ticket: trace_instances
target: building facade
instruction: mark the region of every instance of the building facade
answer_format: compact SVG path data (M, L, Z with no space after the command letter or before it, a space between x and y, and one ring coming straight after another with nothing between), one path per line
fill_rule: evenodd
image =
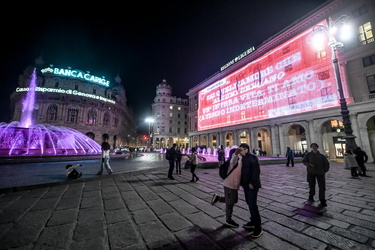
M188 138L188 99L172 96L172 87L164 79L156 88L156 95L152 107L152 116L154 120L152 127L152 146L158 149L171 147L175 143L182 148L187 148L189 143Z
M337 52L338 66L342 82L342 90L348 107L353 133L357 145L367 152L370 162L374 161L375 151L375 42L372 28L375 24L375 2L371 0L333 0L327 2L267 40L257 47L249 49L225 65L216 73L187 92L189 99L189 142L191 146L202 145L212 148L222 145L230 147L244 142L249 144L251 148L262 150L269 156L285 156L286 147L302 152L309 149L309 145L313 142L319 143L319 150L330 158L341 158L345 147L345 136L340 104L339 87L333 61L333 51L328 42L328 31L320 28L331 26L342 28L343 17L349 17L346 22L352 27L352 31L344 33L353 35L343 42L337 34L332 35L345 45ZM325 35L325 42L316 46L315 37L319 34Z
M34 66L27 67L19 77L18 86L11 96L12 121L19 121L21 117L22 107L22 101L29 90L30 79L35 67L37 74L37 86L35 90L36 95L33 119L35 124L39 124L44 123L59 126L69 127L79 131L88 136L100 144L104 141L108 141L113 149L124 145L130 145L135 144L136 132L136 127L133 113L127 106L126 92L121 82L120 77L116 77L115 82L111 82L102 77L95 76L89 72L85 72L69 68L65 69L45 65L42 59L38 58Z

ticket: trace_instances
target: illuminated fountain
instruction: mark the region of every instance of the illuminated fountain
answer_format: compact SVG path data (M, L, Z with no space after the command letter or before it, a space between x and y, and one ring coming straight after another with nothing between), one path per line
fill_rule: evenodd
M26 97L22 103L22 113L20 122L14 121L9 124L5 123L0 123L0 156L28 156L35 155L39 156L50 155L69 155L92 154L97 154L101 152L101 148L100 145L90 138L78 131L70 128L59 126L55 126L47 124L39 124L33 125L32 116L34 108L35 100L36 74L36 69L34 69L30 83L29 90Z

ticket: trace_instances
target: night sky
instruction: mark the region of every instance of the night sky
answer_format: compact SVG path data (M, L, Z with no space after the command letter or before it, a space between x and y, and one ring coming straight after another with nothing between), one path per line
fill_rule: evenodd
M100 5L82 5L65 2L54 2L47 6L31 4L27 5L17 2L9 4L17 5L4 10L0 18L2 34L1 44L0 103L0 121L10 122L10 95L17 86L19 76L27 66L33 64L35 58L42 56L47 65L52 64L56 67L63 68L67 67L88 71L97 76L104 76L112 82L118 73L127 92L128 105L134 110L136 120L140 130L148 128L144 120L151 112L151 105L156 92L156 86L165 78L172 87L173 95L185 98L189 89L195 86L218 71L224 64L251 47L256 47L273 35L325 2L325 0L242 0L235 1L221 0L205 1L153 1L149 2L145 1L113 3L102 1Z

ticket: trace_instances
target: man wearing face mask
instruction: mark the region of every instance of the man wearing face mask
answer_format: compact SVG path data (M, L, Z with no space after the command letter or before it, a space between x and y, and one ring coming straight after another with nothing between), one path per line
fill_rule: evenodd
M249 222L242 226L247 229L253 229L254 233L252 234L252 238L257 238L261 236L263 232L261 225L261 219L257 204L257 198L258 192L261 187L260 174L260 167L259 162L257 157L249 152L249 145L244 143L239 146L242 150L241 152L242 156L241 185L244 191L246 202L248 204L250 213L250 222Z

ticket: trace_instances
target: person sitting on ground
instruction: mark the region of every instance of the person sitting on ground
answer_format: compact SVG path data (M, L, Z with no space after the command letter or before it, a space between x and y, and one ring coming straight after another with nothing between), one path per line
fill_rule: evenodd
M81 177L82 176L82 172L78 172L76 169L77 167L82 166L81 164L77 164L73 166L74 165L69 164L67 166L66 164L66 168L65 172L68 179L76 179Z

